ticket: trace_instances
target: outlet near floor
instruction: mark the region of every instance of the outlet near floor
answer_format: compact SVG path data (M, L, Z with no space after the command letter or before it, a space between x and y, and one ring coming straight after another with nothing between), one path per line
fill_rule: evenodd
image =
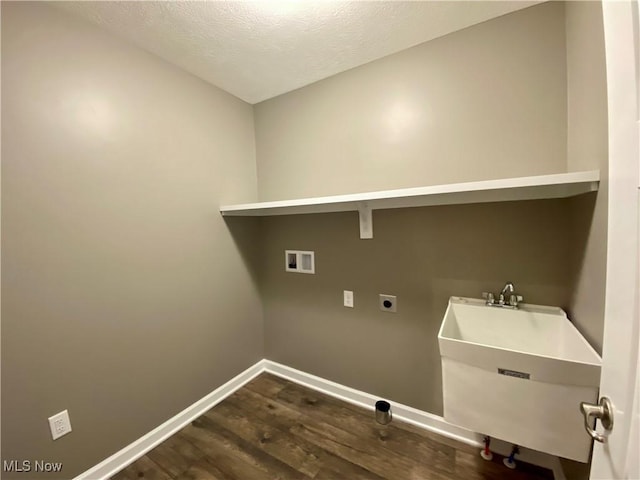
M49 423L53 441L71 432L71 427L69 415L67 409L61 412L48 418Z

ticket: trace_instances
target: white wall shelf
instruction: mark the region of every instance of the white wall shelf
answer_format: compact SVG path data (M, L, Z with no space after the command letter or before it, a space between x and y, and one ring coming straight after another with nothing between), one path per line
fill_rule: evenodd
M264 216L359 211L361 238L373 238L372 210L443 205L559 198L570 197L598 190L599 180L599 170L587 171L481 181L439 185L362 193L309 198L220 206L221 214L225 216Z

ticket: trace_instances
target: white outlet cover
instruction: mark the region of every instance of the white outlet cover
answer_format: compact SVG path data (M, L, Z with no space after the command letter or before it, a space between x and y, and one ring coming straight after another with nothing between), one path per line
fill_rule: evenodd
M379 297L379 304L380 310L395 313L397 310L397 300L396 296L392 295L380 294ZM389 302L391 305L387 306ZM388 302L386 306L385 302Z
M55 440L66 434L70 433L72 430L69 415L67 409L61 412L48 418L49 423L51 431L52 439Z
M353 308L354 306L354 298L353 291L344 290L343 293L343 303L345 307Z

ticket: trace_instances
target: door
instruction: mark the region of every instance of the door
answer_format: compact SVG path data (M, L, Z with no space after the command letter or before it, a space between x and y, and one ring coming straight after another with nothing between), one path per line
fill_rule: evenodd
M608 397L613 405L613 429L606 433L606 443L594 442L590 479L626 479L639 478L638 410L640 401L638 394L640 323L638 309L639 273L640 173L639 79L639 33L638 0L603 1L607 80L609 133L609 192L607 270L602 372L599 395Z

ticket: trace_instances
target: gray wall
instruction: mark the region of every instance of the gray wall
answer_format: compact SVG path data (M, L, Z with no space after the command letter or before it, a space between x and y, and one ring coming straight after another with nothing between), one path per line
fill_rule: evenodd
M263 357L262 314L256 282L245 264L249 259L256 226L236 221L231 235L217 211L217 204L251 200L256 194L252 107L182 71L93 27L40 3L2 2L2 459L63 461L65 466L60 478L72 478L159 425ZM68 408L74 431L54 442L50 438L47 417ZM245 245L242 255L236 243Z
M482 291L499 291L507 280L512 280L528 302L565 306L569 297L568 274L570 242L566 200L551 200L374 211L374 240L359 240L357 213L327 214L263 218L266 249L261 281L266 320L265 345L267 358L322 377L442 416L441 370L437 334L449 297L453 295L479 297ZM315 250L316 275L288 273L284 271L284 249ZM378 310L379 293L397 295L398 312L394 314ZM342 293L344 289L354 291L354 309L342 307Z
M595 59L594 78L586 82L595 98L588 101L580 85L584 58L602 54L601 26L573 17L565 19L565 4L549 2L474 26L262 103L255 107L259 196L265 200L421 185L606 167L606 111L602 111L602 58ZM606 175L602 193L569 200L440 207L374 212L374 240L358 240L357 214L333 214L262 219L267 246L261 279L265 317L265 346L267 358L437 414L443 413L437 330L450 295L479 296L483 290L497 291L510 279L528 302L561 306L579 317L579 326L597 348L601 342L602 317L598 310L604 291L604 246L601 233L606 226ZM283 264L284 249L316 250L316 276L285 274ZM397 294L400 312L394 315L378 311L377 294ZM355 291L355 309L342 307L342 289ZM577 145L582 135L594 135L594 145ZM574 124L580 116L592 113L600 117ZM397 118L396 124L382 124L380 118ZM409 107L404 117L395 105Z
M546 3L495 19L357 68L255 106L259 196L262 200L358 191L566 171L567 108L564 4ZM497 291L510 279L530 303L566 305L570 296L570 272L568 204L564 201L438 207L374 212L374 240L359 240L356 213L262 219L267 245L261 279L265 317L265 346L267 358L437 414L443 413L437 331L450 295L479 296L483 290ZM285 274L282 264L285 249L316 250L316 276ZM395 315L378 311L377 294L397 294L400 311ZM342 289L354 290L356 307L352 310L342 307ZM397 123L380 123L389 117Z
M284 199L560 172L566 171L567 112L564 7L562 3L551 2L522 10L460 31L373 62L255 106L259 196L261 200Z
M566 7L567 68L568 90L568 118L567 159L569 171L600 169L601 175L600 187L597 194L572 199L571 213L575 248L572 249L573 290L569 310L577 327L596 349L601 352L604 324L604 309L606 270L608 169L608 138L606 76L602 7L600 2L567 2Z

